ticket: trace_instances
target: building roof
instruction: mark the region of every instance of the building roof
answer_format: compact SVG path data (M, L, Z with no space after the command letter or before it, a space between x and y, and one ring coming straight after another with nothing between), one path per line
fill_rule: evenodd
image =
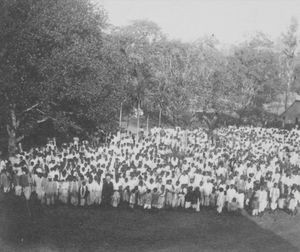
M296 105L300 105L300 100L298 97L285 111L280 114L280 117L285 115L285 114L289 112L290 109ZM300 110L299 111L300 113Z

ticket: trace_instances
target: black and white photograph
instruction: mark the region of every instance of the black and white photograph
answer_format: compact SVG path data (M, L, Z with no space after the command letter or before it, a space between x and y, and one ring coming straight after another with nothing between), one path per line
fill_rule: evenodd
M0 252L187 252L298 252L300 248L300 0L0 0Z

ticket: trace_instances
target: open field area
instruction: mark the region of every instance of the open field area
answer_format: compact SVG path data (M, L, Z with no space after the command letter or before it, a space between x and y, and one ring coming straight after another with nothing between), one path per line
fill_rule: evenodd
M157 212L145 212L138 209L131 210L127 209L91 209L73 208L66 206L59 206L51 208L43 207L35 207L31 201L32 218L28 218L25 202L17 201L10 196L4 198L2 194L0 208L0 231L1 251L273 251L300 251L300 245L299 233L300 229L300 214L293 218L280 211L274 215L266 214L262 217L254 219L246 215L233 215L225 214L217 217L213 210L203 210L199 213L182 211L171 211L165 210Z

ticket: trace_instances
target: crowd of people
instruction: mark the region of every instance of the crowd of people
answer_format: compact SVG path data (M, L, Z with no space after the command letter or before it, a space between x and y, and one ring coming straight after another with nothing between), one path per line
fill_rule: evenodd
M55 142L51 141L44 147L34 148L27 152L19 153L7 160L0 160L0 184L4 193L12 193L27 200L34 196L43 204L50 205L61 203L76 206L91 206L116 207L120 205L127 205L131 208L139 207L145 209L181 208L190 209L199 212L203 208L214 208L219 215L224 211L239 211L246 208L254 215L260 215L267 211L274 211L278 209L283 209L294 215L300 202L300 130L294 129L290 131L272 128L250 127L236 127L232 126L215 130L212 140L203 129L191 130L152 128L149 133L137 139L131 134L117 134L108 144L95 146L74 137L74 142L57 147Z

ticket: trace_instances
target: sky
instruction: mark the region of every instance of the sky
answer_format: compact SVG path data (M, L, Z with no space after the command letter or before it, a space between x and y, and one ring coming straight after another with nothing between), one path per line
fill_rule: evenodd
M214 35L222 44L234 44L239 43L258 31L266 33L272 39L278 39L282 32L286 31L292 16L297 18L300 23L300 0L94 0L104 7L108 13L109 21L112 25L121 26L129 24L131 20L144 19L153 21L159 25L164 33L171 39L179 39L185 42L191 42L203 36L207 36Z

